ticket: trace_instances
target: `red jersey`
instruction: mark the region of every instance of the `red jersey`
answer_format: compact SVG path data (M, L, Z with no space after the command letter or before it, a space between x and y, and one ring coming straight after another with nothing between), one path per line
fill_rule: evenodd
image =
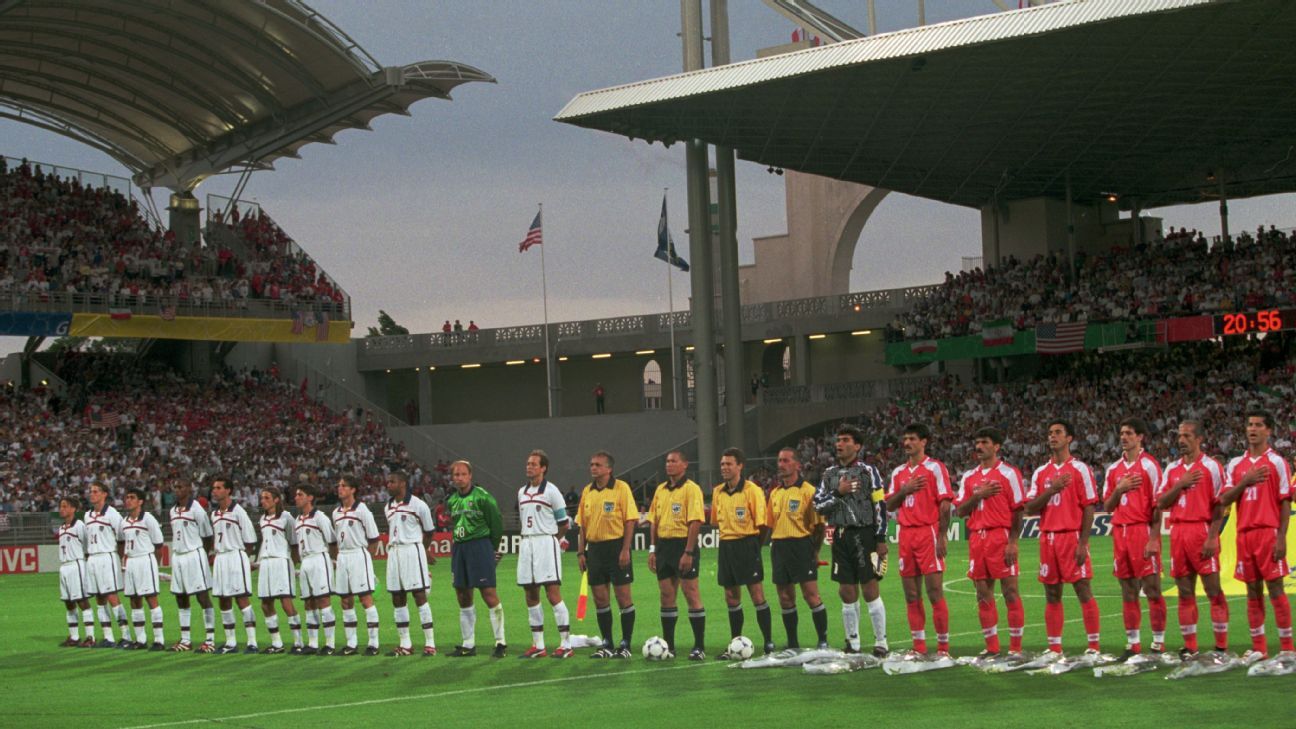
M1207 523L1212 520L1215 506L1219 503L1220 495L1224 489L1226 477L1223 467L1212 457L1202 454L1197 461L1187 465L1182 458L1168 465L1163 474L1157 493L1158 498L1169 490L1171 486L1194 470L1200 471L1202 475L1199 481L1193 486L1183 489L1169 511L1170 524L1191 523L1196 522Z
M967 525L970 530L1005 528L1012 527L1013 513L1024 507L1025 497L1021 474L1015 467L1001 461L989 469L975 468L964 473L961 480L956 507L972 501L974 491L983 485L998 483L1001 490L996 494L981 500L968 518Z
M1092 470L1080 460L1071 457L1060 465L1050 461L1037 469L1033 474L1026 500L1030 501L1048 489L1049 482L1065 474L1071 474L1070 484L1060 492L1053 494L1043 508L1040 515L1040 531L1048 532L1079 531L1084 509L1098 501L1098 492Z
M1119 502L1112 514L1112 524L1117 525L1150 524L1156 507L1155 496L1161 481L1161 468L1157 461L1145 451L1141 451L1133 462L1126 461L1123 457L1112 463L1106 470L1103 500L1109 499L1118 484L1128 473L1141 480L1138 487L1122 494Z
M1237 501L1237 531L1255 528L1279 528L1282 501L1290 501L1292 497L1290 469L1285 459L1270 448L1263 455L1253 459L1248 452L1229 461L1227 472L1229 487L1238 483L1252 469L1268 465L1269 473L1264 479L1246 488Z
M940 503L954 499L946 467L940 461L927 457L919 464L911 468L907 462L892 471L887 497L895 495L903 486L920 473L926 473L926 482L924 487L906 497L897 511L896 516L899 525L909 527L939 525Z

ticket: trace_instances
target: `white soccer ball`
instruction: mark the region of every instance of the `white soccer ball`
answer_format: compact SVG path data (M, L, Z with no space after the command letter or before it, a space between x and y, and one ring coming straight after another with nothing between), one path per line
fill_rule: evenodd
M669 651L669 645L660 637L654 636L647 639L643 645L642 650L643 657L647 660L654 661L663 660Z
M751 640L744 636L739 636L732 639L727 650L731 657L742 660L750 659L754 652L754 645Z

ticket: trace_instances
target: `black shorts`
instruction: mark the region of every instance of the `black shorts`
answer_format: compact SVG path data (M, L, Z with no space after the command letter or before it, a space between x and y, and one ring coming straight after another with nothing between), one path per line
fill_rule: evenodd
M761 583L765 579L759 539L756 535L737 539L720 541L717 572L718 584L724 587L731 587Z
M791 585L817 580L818 572L818 562L815 552L814 537L804 537L772 540L771 548L771 568L774 585Z
M832 579L836 582L846 584L860 584L880 579L874 569L872 559L877 547L877 537L873 526L840 528L835 531L832 547Z
M590 585L605 585L610 583L617 586L626 585L633 583L633 561L623 570L618 563L623 542L622 538L600 542L590 542L586 544L586 571Z
M663 580L675 578L690 580L696 580L699 574L700 550L695 549L692 566L688 572L682 573L679 569L679 562L684 554L687 538L659 538L656 544L656 572L658 580Z
M464 542L452 544L452 555L451 562L453 587L457 589L492 588L496 586L496 573L495 550L491 538L480 538Z

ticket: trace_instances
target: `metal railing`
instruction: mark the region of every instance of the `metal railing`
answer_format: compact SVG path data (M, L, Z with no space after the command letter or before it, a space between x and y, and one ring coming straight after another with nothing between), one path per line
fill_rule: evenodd
M152 315L168 312L174 306L176 316L235 318L251 318L290 319L297 313L328 314L332 320L350 321L349 298L341 302L299 301L290 303L280 300L252 298L215 301L207 303L171 296L135 295L52 292L27 292L9 291L0 293L0 310L32 312L110 313L110 309L127 309L131 314Z
M798 406L812 403L851 400L880 399L895 397L927 389L938 377L917 377L913 378L855 381L835 383L770 387L761 391L761 405L776 407Z
M130 178L98 172L89 171L65 166L46 163L28 159L27 163L34 173L38 166L44 174L57 176L66 179L77 179L83 186L92 187L101 187L114 190L129 198L133 197L136 190ZM8 170L13 170L17 168L23 163L23 159L7 156L2 156Z

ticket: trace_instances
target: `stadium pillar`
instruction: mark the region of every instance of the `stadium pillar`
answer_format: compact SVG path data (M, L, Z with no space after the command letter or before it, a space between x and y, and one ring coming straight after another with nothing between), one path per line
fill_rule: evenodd
M720 276L722 315L722 337L725 355L724 362L726 424L726 441L730 446L746 448L744 421L745 399L745 379L741 326L741 303L738 274L738 256L736 236L736 198L734 149L717 145L715 149L719 227ZM712 66L720 66L730 64L727 0L710 0L711 16Z
M200 218L201 208L198 201L190 191L173 193L170 197L170 203L167 209L169 213L169 230L174 233L177 242L187 245L191 245L200 239Z
M410 426L428 424L432 423L432 394L431 371L424 369L419 369L417 380L418 422L410 423Z
M792 336L792 385L809 385L809 340L807 335L801 334Z
M553 359L553 366L546 369L547 385L551 394L549 417L553 418L562 417L562 399L561 366L557 359L557 349L556 324L553 339L554 343L552 351L547 355Z
M1067 247L1068 265L1068 281L1073 284L1076 280L1075 259L1075 224L1073 198L1069 169L1065 178Z
M1229 230L1228 211L1228 204L1225 187L1224 176L1222 169L1218 176L1219 186L1219 210L1221 225L1221 241L1227 241L1230 236Z

